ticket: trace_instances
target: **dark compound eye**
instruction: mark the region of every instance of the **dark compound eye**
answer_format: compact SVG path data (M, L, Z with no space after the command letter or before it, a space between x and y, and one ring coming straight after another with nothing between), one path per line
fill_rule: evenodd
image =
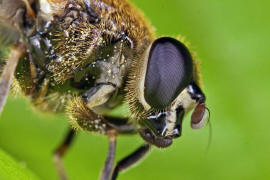
M148 62L145 80L145 86L144 95L147 102L150 106L156 109L161 109L165 108L171 104L171 103L192 80L192 73L193 69L192 60L191 56L188 50L183 44L176 40L171 38L165 37L156 40L151 47Z

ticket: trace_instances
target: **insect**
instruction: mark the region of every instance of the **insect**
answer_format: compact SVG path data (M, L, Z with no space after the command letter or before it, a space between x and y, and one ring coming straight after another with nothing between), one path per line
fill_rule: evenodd
M200 129L205 122L209 111L205 104L206 99L200 87L200 81L198 65L192 54L184 43L176 39L168 37L156 37L153 29L142 13L126 0L2 0L0 7L0 31L2 43L10 47L9 59L1 64L0 97L0 113L5 103L9 90L20 89L24 95L30 98L33 105L41 111L57 113L66 113L72 126L65 139L55 151L54 158L59 175L62 180L67 179L61 160L71 143L77 129L107 135L109 142L109 149L106 161L100 179L105 180L116 179L119 172L128 168L138 161L154 146L161 148L165 148L173 144L173 140L181 136L182 119L192 109L191 123L192 129ZM116 136L122 134L138 134L144 139L145 143L131 154L121 160L114 166L114 161L116 145ZM129 106L130 118L115 118L108 115L110 111L125 103Z

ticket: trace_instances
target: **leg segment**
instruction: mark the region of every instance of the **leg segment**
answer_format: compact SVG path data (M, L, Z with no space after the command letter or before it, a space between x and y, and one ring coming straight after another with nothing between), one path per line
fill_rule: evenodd
M69 116L72 124L73 128L78 129L82 129L87 131L96 132L108 135L110 142L109 156L104 169L104 176L102 176L104 180L108 179L113 166L116 140L116 134L109 133L112 129L105 121L103 117L95 113L91 109L91 107L95 107L95 105L99 105L104 103L107 99L108 94L110 94L114 89L107 85L102 86L98 86L91 89L82 95L84 97L76 97L71 101L69 103L66 110ZM67 177L64 171L63 165L61 159L65 153L71 142L74 136L74 130L70 130L65 140L59 147L55 152L54 157L55 163L60 176L61 180L66 180Z
M96 132L102 134L107 135L109 139L109 150L105 165L100 176L100 180L111 180L112 175L115 156L116 142L116 133L119 130L115 127L109 121L115 122L119 122L121 126L121 121L113 118L107 120L107 118L94 112L99 107L107 103L111 96L115 93L116 87L109 83L110 84L100 84L94 87L82 94L82 97L75 97L68 103L67 108L67 113L70 118L72 126L77 129L79 129L92 132ZM138 161L139 157L143 155L145 150L140 150L132 156L134 160L130 164L128 159L127 167L134 163ZM118 132L131 132L137 127L130 126L126 126L124 122ZM119 171L123 169L122 168L122 164L118 167ZM123 165L124 166L127 164L125 162Z
M117 177L119 173L120 172L129 168L136 163L145 156L150 149L150 145L149 144L145 144L140 147L132 153L126 157L119 161L114 169L111 180L116 180Z
M4 105L5 105L8 94L10 87L12 78L17 66L19 59L23 56L25 52L25 48L23 44L19 44L12 47L11 50L7 63L4 69L0 79L0 115L1 115Z
M101 134L106 134L107 130L114 129L106 122L104 117L94 112L93 109L106 103L115 90L115 89L116 88L111 85L107 84L103 84L92 88L84 93L81 97L76 97L71 100L68 104L66 109L67 113L70 118L72 126L77 129L81 129L87 131L93 132L97 132Z
M74 139L75 135L75 131L74 130L70 128L64 140L56 149L54 153L54 162L56 166L59 176L61 180L66 180L68 179L65 173L64 168L62 161L62 157L64 156L71 144L73 139Z
M107 132L107 133L109 140L109 150L105 164L101 175L100 180L110 180L111 178L115 156L116 142L116 132L115 130L111 130Z
M82 97L87 104L87 107L91 109L92 108L99 106L107 102L109 99L111 95L116 89L115 87L110 84L99 84L101 85L97 85L97 86L90 89L83 94Z

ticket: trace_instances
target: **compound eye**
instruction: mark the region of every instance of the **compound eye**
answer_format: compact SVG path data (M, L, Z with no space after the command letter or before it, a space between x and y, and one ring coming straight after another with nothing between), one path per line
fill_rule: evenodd
M191 127L194 129L201 129L205 123L206 120L208 116L208 112L206 107L204 103L200 104L198 104L192 114L191 119Z
M152 107L156 109L162 109L168 107L172 102L182 91L186 87L187 87L192 80L192 73L193 69L192 60L191 56L188 50L183 44L176 40L168 37L164 37L156 40L152 45L150 50L146 73L144 94L146 102Z

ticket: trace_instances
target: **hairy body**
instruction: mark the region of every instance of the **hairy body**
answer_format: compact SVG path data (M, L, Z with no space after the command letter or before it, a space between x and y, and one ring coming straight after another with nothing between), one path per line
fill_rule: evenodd
M92 1L68 1L56 3L53 7L56 10L48 9L44 9L38 12L35 27L28 32L29 41L31 52L27 53L20 61L17 67L15 77L21 89L25 95L31 98L34 106L43 111L47 111L56 113L65 111L66 108L71 119L79 118L84 119L88 119L89 113L89 107L93 107L94 111L101 115L106 113L124 102L124 88L128 79L127 77L133 62L140 61L144 51L150 44L154 38L153 32L149 24L138 10L126 0L116 0ZM87 98L80 98L83 94L92 88L103 84L107 85L108 94L106 98L101 100L92 101L90 105L86 108ZM74 106L79 104L81 106L79 114ZM107 103L100 103L102 102L106 99Z
M4 106L12 75L15 70L12 88L18 92L19 88L23 94L31 99L34 106L41 111L56 113L66 112L73 128L69 132L64 142L56 149L55 160L61 180L66 178L61 160L74 136L74 129L78 129L103 134L109 137L109 153L101 176L101 180L115 179L118 173L134 164L148 152L151 144L163 148L170 146L174 139L181 136L183 116L195 107L191 121L192 128L197 129L201 128L207 116L207 108L205 104L205 96L199 87L200 81L198 63L194 58L194 54L190 52L187 46L178 40L168 37L156 38L153 29L142 13L126 0L41 0L37 1L17 0L2 0L0 4L0 34L4 34L6 44L13 44L9 59L2 74L0 81L0 88L3 92L0 96L0 110ZM113 168L116 140L117 134L128 134L138 133L147 143L122 160ZM107 113L126 102L129 106L130 114L129 118L112 118Z

